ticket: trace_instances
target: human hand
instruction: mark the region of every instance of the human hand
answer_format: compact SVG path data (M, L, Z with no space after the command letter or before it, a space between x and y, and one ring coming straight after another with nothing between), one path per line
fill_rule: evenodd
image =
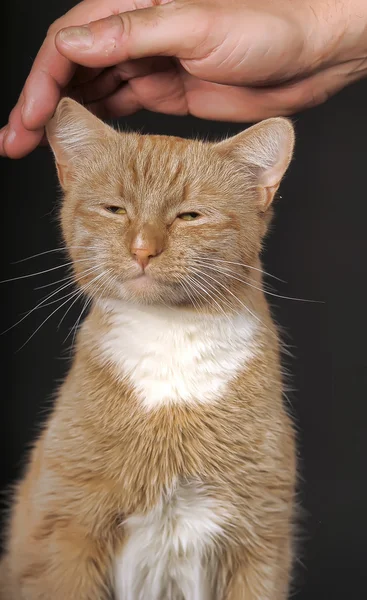
M202 118L233 121L257 121L274 115L287 115L322 102L349 83L364 76L367 71L367 3L363 0L238 0L85 0L52 25L35 61L18 103L10 115L9 125L0 132L0 153L15 158L25 155L38 145L43 136L43 128L53 113L61 95L66 93L80 99L101 117L130 115L141 108L178 115L191 114ZM86 23L90 26L75 29L67 27ZM87 46L88 32L93 45Z

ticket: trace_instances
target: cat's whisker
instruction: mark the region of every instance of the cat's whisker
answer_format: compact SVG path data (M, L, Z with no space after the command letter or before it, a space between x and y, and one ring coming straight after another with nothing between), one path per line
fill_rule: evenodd
M220 311L228 320L230 323L230 318L228 314L226 313L224 309L217 301L211 293L192 277L189 276L190 281L191 279L192 284L196 286L209 297L212 302L214 302L219 309ZM201 278L204 282L207 287L208 283L209 282L207 282L203 280L205 279ZM216 293L218 291L213 287L215 286L211 286Z
M63 316L58 325L57 329L59 329L66 316L72 307L78 300L81 296L83 296L90 287L97 281L102 277L104 277L105 273L106 272L103 272L99 275L98 275L84 286L83 285L79 291L78 289L79 292L74 300L65 312Z
M35 311L40 308L47 303L47 301L60 292L71 285L72 284L66 284L68 285L61 286L56 290L47 296L34 307L28 311L19 320L9 327L3 331L2 330L1 335L3 335L11 330L21 323L29 316ZM58 301L60 300L59 298Z
M64 341L65 342L73 330L74 330L72 342L71 349L75 346L75 340L79 325L81 319L83 314L86 310L91 304L93 300L93 297L87 297L85 302L80 312L79 316L74 325L69 332ZM108 277L106 282L101 282L97 287L95 296L98 300L102 298L105 291L114 279L113 274ZM112 273L112 269L108 269L109 272Z
M53 302L49 303L48 301L53 297L58 294L65 289L75 283L73 276L73 281L62 286L52 292L43 299L34 307L30 310L26 312L26 314L21 317L18 321L0 333L2 335L8 332L24 321L31 314L38 309L53 303ZM93 271L99 267L92 267ZM59 301L63 298L57 298L56 301ZM69 296L69 294L66 295Z
M75 339L78 329L79 324L83 314L86 309L92 301L92 297L87 296L81 309L79 315L74 324L65 338L63 343L67 343L66 342L71 333L74 332L73 335L71 347L71 351L74 347L75 343Z
M222 263L231 264L244 267L258 272L274 279L283 283L288 283L284 280L278 277L273 275L266 271L261 268L257 268L253 266L245 264L240 262L228 261L221 259L205 257L197 257L193 260L206 261L211 262L216 264L217 263Z
M46 288L59 283L69 281L73 281L73 282L84 276L88 273L99 268L100 265L99 265L88 268L80 273L79 272L77 277L74 273L53 282L40 286L35 287L34 289L37 290Z
M230 290L223 284L211 276L206 273L203 273L201 270L201 274L212 279L215 283L221 287L228 293L254 318L265 328L273 335L275 335L261 320L249 307L245 304Z
M79 259L75 261L71 261L45 270L16 277L7 279L0 281L0 284L2 284L16 281L36 276L42 275L46 273L51 272L58 269L64 268L77 262L79 263L82 262L90 261L90 258L87 258L83 259Z
M34 290L39 290L47 288L57 284L60 283L68 281L72 281L74 280L74 276L73 274L59 280L40 286L35 287Z
M42 305L43 306L38 307L38 309L42 308L42 309L50 306L57 303L66 298L73 296L79 292L79 289L75 290L73 290L67 294L64 295L52 301Z
M49 315L44 320L28 338L24 343L18 350L19 351L31 340L42 327L52 316L66 304L72 299L68 298ZM95 276L98 277L100 276Z
M300 302L322 304L322 301L300 298L287 296L275 293L254 285L243 278L238 276L238 274L234 275L232 270L223 268L217 266L213 267L205 265L205 268L218 272L240 282L245 284L254 289L277 298L283 299Z
M194 295L195 293L195 302L196 302L198 306L196 307L198 312L200 312L201 308L206 306L205 305L205 299L202 293L198 287L194 282L190 282L187 280L186 282L187 286Z
M106 289L107 289L109 285L113 282L115 278L113 273L113 269L109 269L107 270L111 273L107 279L104 286L98 286L96 292L96 297L97 301L102 299ZM98 290L100 292L97 294ZM93 300L92 297L91 300Z
M58 288L59 293L61 290L76 284L83 277L87 274L89 273L90 274L100 269L100 264L89 269L82 273L77 277L73 276L71 282L66 285L62 286L62 288ZM60 301L65 298L78 294L80 290L80 288L76 288L78 289L72 291L67 294L52 301L42 305L41 308L43 308L47 306L49 306Z
M197 294L198 293L202 296L203 292L206 296L208 296L211 302L215 304L218 308L221 315L222 314L227 319L230 324L231 321L229 315L226 313L222 306L218 303L213 295L198 282L194 280L190 284L197 290Z
M189 286L188 283L188 282L181 280L180 283L183 288L185 291L189 299L193 306L196 310L200 310L200 304L199 306L196 302L195 296L192 295L192 291ZM186 284L187 282L187 286Z
M12 262L11 264L18 264L38 257L52 253L59 252L68 252L68 249L82 249L89 250L94 249L99 250L101 249L96 246L69 246L68 248L64 247L60 247L48 250L38 253L29 256Z
M71 349L73 348L75 344L75 340L79 325L81 319L83 314L91 303L92 303L92 297L87 297L81 310L79 316L76 321L74 325L69 332L66 337L64 341L64 343L65 343L71 333L74 331L72 340Z
M64 287L67 287L71 285L80 280L80 279L88 274L90 274L101 267L99 265L88 268L84 271L83 271L77 275L73 274L69 276L56 281L55 282L34 288L36 290L43 289L52 285L55 285L59 283L65 283Z
M64 342L65 343L71 333L74 331L72 341L71 348L73 348L75 343L75 338L78 330L79 324L83 314L89 305L92 303L93 299L92 297L87 297L81 310L79 316L76 321L74 325L70 330L65 339ZM96 290L96 294L101 290L98 297L101 298L105 290L113 279L113 275L110 275L107 279L107 281L102 283L98 285ZM112 270L110 269L107 271L112 272Z
M209 269L217 271L222 268L222 269L226 269L230 272L238 275L238 273L229 267L224 266L220 265L219 267L215 264L210 264L208 260L208 262L204 263L199 259L190 259L195 265L200 267L204 269ZM248 275L242 274L240 276L245 278L246 282L250 283L255 284L259 283L258 279L253 278ZM265 291L273 292L273 288L267 283L262 280L261 282L262 288Z
M207 279L197 271L195 275L198 278L208 287L213 290L213 291L221 301L223 301L228 308L229 310L234 311L234 307L233 306L229 300L224 294L224 293L217 289L214 285L207 281Z

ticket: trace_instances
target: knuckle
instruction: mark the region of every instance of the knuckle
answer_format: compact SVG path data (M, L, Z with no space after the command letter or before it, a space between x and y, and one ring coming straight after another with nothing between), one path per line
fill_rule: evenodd
M63 20L62 18L58 18L50 25L47 31L47 37L54 37L60 29L62 29L64 25Z
M206 5L190 4L187 8L186 18L191 23L190 44L193 50L193 54L201 57L212 53L215 48L220 44L217 33L218 18L218 14L213 11L210 6Z
M130 12L125 12L127 13L120 13L120 14L116 16L120 19L122 27L123 37L129 39L132 33L133 26L131 14Z

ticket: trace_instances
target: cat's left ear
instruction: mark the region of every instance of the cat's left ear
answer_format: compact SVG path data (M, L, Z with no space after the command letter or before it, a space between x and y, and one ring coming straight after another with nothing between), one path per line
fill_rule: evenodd
M69 98L63 98L59 103L53 117L46 126L46 132L49 143L54 154L60 183L64 190L68 188L79 167L87 164L92 154L103 148L103 143L116 136L116 131L102 121L77 102Z
M260 208L262 212L266 211L270 205L292 158L295 138L293 124L286 118L272 118L261 122L238 134L214 146L222 155L237 163L238 167L247 168L256 178L256 184L259 194Z

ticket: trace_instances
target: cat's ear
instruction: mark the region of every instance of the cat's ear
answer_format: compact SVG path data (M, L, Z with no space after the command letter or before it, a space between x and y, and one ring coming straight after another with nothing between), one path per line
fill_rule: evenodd
M70 182L73 176L73 169L76 168L76 163L88 156L105 140L117 135L115 131L77 102L69 98L63 98L59 103L53 117L46 126L46 132L49 143L54 154L60 183L63 188L67 189Z
M264 213L270 205L292 158L294 146L294 128L290 121L284 118L271 118L251 127L245 131L215 145L219 152L237 163L240 168L248 166L255 176L260 199L260 208Z

